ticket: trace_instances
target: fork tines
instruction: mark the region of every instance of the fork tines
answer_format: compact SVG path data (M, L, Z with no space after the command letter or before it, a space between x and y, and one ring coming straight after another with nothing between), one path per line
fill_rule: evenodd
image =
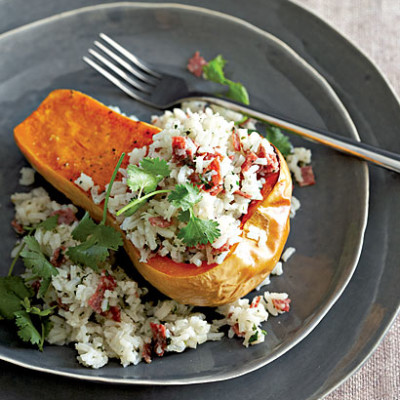
M93 59L85 56L83 60L127 94L139 101L143 101L143 94L150 94L153 88L163 76L157 72L153 70L150 66L128 51L112 39L103 33L100 33L100 37L108 46L99 41L95 41L94 44L98 50L89 49L89 53L92 55ZM131 86L126 85L128 82Z

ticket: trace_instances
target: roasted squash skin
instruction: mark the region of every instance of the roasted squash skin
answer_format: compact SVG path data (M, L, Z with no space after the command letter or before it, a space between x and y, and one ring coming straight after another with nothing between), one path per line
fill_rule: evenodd
M82 172L92 177L95 184L103 187L110 181L113 170L122 152L129 152L135 147L141 147L151 144L153 135L160 129L146 123L133 121L115 112L88 96L74 90L57 90L50 93L35 112L14 129L15 141L26 158L37 171L57 189L66 195L72 202L88 211L94 219L101 220L103 203L99 205L94 204L89 193L85 192L74 182ZM282 155L276 150L280 164L280 171L269 176L263 190L263 200L253 204L248 214L243 219L243 240L232 248L224 262L220 264L196 266L176 263L166 257L155 256L146 263L139 262L139 252L124 235L112 215L108 214L106 222L122 233L124 240L124 247L137 270L155 287L168 296L184 304L207 306L215 306L231 302L247 294L265 279L279 260L289 232L289 219L292 189L290 173ZM252 225L261 228L267 232L267 243L259 246L254 240L246 238L246 233ZM126 166L128 162L127 156L122 166Z

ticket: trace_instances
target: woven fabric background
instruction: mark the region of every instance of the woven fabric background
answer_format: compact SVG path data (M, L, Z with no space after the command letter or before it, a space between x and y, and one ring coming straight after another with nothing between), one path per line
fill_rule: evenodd
M388 79L398 96L400 96L400 0L294 0L299 4L321 17L345 36L373 60ZM400 316L398 316L394 324L377 349L360 370L334 391L325 398L325 400L400 400Z

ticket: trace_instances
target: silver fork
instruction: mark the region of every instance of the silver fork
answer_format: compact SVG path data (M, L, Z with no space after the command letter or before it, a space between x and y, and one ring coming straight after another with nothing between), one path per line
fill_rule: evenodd
M203 101L229 109L278 127L340 151L357 157L394 171L400 173L400 155L326 131L308 128L291 121L289 119L267 114L244 105L205 93L197 92L191 92L183 79L178 77L159 72L127 50L105 34L100 32L100 38L104 42L96 41L94 43L98 50L88 49L93 58L83 57L83 60L132 98L152 107L163 110L168 109L185 101Z

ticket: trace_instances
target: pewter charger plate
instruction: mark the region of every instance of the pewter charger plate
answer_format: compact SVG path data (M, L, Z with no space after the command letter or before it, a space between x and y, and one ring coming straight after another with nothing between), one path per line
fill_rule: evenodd
M208 89L207 83L190 76L185 70L187 59L198 49L208 60L220 53L229 61L227 71L233 80L241 81L248 88L253 106L281 113L299 121L354 137L357 133L347 112L331 88L321 76L281 41L241 20L203 9L183 6L122 3L88 8L64 14L20 29L0 37L0 46L3 62L0 90L0 102L3 112L0 135L1 148L0 176L2 180L0 195L3 211L0 217L3 240L0 244L1 254L8 255L16 238L9 225L13 212L9 200L10 193L23 189L17 186L19 168L26 163L13 141L11 129L32 112L50 91L57 88L68 88L80 90L107 104L119 105L125 113L134 113L144 121L157 112L130 100L83 64L81 58L101 30L113 37L161 70L183 76L197 89ZM315 328L344 290L354 271L360 254L367 216L368 184L367 170L364 163L319 146L294 138L293 143L311 148L317 181L315 186L296 190L295 194L301 201L302 207L292 224L288 245L295 247L297 252L285 266L284 276L273 279L268 291L288 291L292 300L292 312L266 322L267 338L263 344L246 349L236 340L208 343L182 354L170 354L149 364L121 368L115 361L100 370L85 369L76 362L74 349L66 347L47 346L43 354L22 345L3 324L0 328L0 358L28 368L83 379L118 383L172 385L220 381L249 373L273 361L302 340ZM8 271L9 261L5 256L0 266L3 276Z

